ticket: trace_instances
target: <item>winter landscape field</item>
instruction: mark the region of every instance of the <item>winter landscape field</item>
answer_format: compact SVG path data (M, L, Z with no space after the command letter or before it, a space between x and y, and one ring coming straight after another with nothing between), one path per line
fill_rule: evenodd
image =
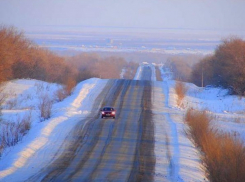
M245 182L245 23L245 1L223 0L177 0L173 1L163 0L106 0L102 1L98 0L44 0L40 1L26 0L14 0L8 1L0 0L0 182L110 182Z
M2 111L3 117L2 126L17 123L27 117L30 124L30 128L16 145L5 148L1 153L0 173L1 181L24 181L32 176L57 158L63 152L60 147L68 134L76 124L93 112L92 105L99 93L104 88L108 81L96 78L92 78L78 84L74 89L72 95L58 103L55 93L61 86L57 84L51 84L35 80L14 80L9 82L5 85L4 92L8 94ZM168 180L173 181L206 181L205 172L200 159L200 153L186 135L185 132L186 125L184 121L184 115L188 108L204 109L214 116L213 124L217 129L227 132L234 132L245 140L244 114L245 100L236 96L227 95L227 91L220 88L201 88L185 82L188 89L186 96L179 107L176 103L176 95L174 87L176 81L172 80L170 74L163 68L161 67L163 82L156 81L154 74L151 79L153 86L153 108L155 135L155 144L154 151L156 158L154 181ZM38 105L43 94L50 98L53 104L52 107L51 118L42 122ZM168 144L170 158L169 162L165 161L166 152L164 143L165 137L161 135L163 131L167 132L169 141ZM136 74L135 79L140 80L144 65L140 65ZM167 117L167 123L163 124L163 117ZM155 67L151 66L153 74ZM7 136L11 141L13 136ZM86 119L82 125L86 126ZM163 103L163 98L166 97Z

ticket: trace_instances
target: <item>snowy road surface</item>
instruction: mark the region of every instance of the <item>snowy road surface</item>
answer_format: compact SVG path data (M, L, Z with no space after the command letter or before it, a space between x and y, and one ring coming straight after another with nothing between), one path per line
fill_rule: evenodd
M110 80L95 102L93 108L95 112L84 119L89 121L83 130L79 122L67 138L64 144L65 149L63 154L51 164L37 174L27 180L34 181L106 181L136 181L140 180L151 181L153 180L155 162L154 147L154 124L152 123L151 102L151 81L120 80ZM115 107L117 111L116 119L101 119L98 106L101 101L105 105L111 105ZM151 69L147 68L144 75L144 80L151 80Z
M77 121L61 141L59 149L53 153L47 149L45 154L38 156L34 153L32 159L26 159L26 165L12 171L10 170L6 172L0 170L0 181L108 181L204 181L204 175L200 168L200 164L196 151L189 140L187 140L183 133L183 114L179 111L169 106L169 92L167 82L152 82L155 78L154 72L152 68L148 66L143 66L140 70L136 80L109 80L104 84L103 88L93 101L92 105L91 112L84 117ZM104 106L112 106L116 108L116 119L101 119L99 109ZM53 156L48 164L42 165L40 161L44 160L48 156ZM79 105L79 101L75 101L73 105ZM53 143L54 148L57 143Z

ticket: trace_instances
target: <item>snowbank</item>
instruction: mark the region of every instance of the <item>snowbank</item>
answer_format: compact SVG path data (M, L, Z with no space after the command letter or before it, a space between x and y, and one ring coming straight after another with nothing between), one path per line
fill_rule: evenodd
M140 80L141 79L142 69L142 65L139 65L138 69L137 70L136 74L134 78L134 80Z
M245 142L245 97L241 98L237 96L228 94L228 90L220 88L210 87L205 88L199 87L191 83L184 83L188 89L185 97L182 102L183 108L178 107L176 102L177 98L174 87L175 87L175 81L171 79L168 75L170 75L168 70L161 69L162 75L167 75L167 76L162 78L167 81L166 83L169 88L169 105L171 108L175 108L185 113L187 109L192 108L200 110L207 110L214 117L213 121L213 125L218 129L225 132L230 132L235 133L241 137Z
M9 181L15 180L16 181L22 181L28 177L22 170L27 170L32 171L28 175L34 174L42 168L46 166L49 162L55 159L63 151L59 151L60 146L67 135L76 124L78 122L89 113L91 112L92 106L94 100L99 94L106 84L108 80L104 80L93 78L88 80L84 81L77 85L72 95L61 102L54 104L52 110L52 116L50 119L43 122L39 122L34 125L28 133L19 144L15 146L8 149L3 155L0 164L0 180L3 179ZM22 79L23 86L18 81L19 87L23 87L19 91L17 95L29 90L30 94L35 94L35 89L32 91L29 89L33 87L33 84L25 84L29 82ZM31 102L26 102L33 106L35 99L32 99L33 103ZM55 156L49 155L49 153L57 154ZM27 163L36 165L34 166L26 165ZM38 161L38 165L34 164Z
M193 144L187 137L184 132L186 127L184 123L184 112L175 107L175 102L173 102L176 95L172 90L172 86L170 81L165 81L161 82L154 82L153 99L153 109L155 128L155 152L156 158L155 173L156 171L155 181L161 181L165 175L166 181L203 181L207 180L204 172L203 167L199 158L199 153ZM169 161L165 161L168 157Z

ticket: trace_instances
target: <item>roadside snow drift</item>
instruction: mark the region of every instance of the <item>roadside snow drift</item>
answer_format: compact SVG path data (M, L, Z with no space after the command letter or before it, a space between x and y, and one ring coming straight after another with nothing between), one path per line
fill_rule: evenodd
M3 153L0 165L0 180L9 181L21 181L30 175L34 174L53 160L60 155L59 148L67 135L80 119L87 116L87 114L91 112L93 101L99 94L108 81L94 78L88 80L84 81L77 85L72 95L61 102L54 104L52 110L52 117L48 120L41 122L36 122L37 117L34 117L33 124L30 130L18 145L9 148ZM16 87L16 97L18 94L18 100L24 93L28 93L29 97L33 98L23 103L17 109L21 110L31 107L35 107L36 103L35 96L35 84L40 83L39 81L31 80L21 80L14 83L10 83L10 88ZM4 110L4 117L8 118L12 111L14 114L17 110ZM26 174L21 171L26 169L31 173ZM47 85L51 91L51 85L43 83L45 88ZM53 87L57 89L61 86L56 85ZM38 164L33 167L27 164ZM9 88L8 84L6 88ZM55 156L49 154L55 154Z

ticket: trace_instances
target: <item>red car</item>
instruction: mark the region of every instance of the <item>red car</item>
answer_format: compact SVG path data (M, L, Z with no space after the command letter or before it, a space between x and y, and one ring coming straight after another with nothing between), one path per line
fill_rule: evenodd
M116 114L116 110L112 107L103 107L105 108L101 109L101 118L107 117L111 117L115 119Z

